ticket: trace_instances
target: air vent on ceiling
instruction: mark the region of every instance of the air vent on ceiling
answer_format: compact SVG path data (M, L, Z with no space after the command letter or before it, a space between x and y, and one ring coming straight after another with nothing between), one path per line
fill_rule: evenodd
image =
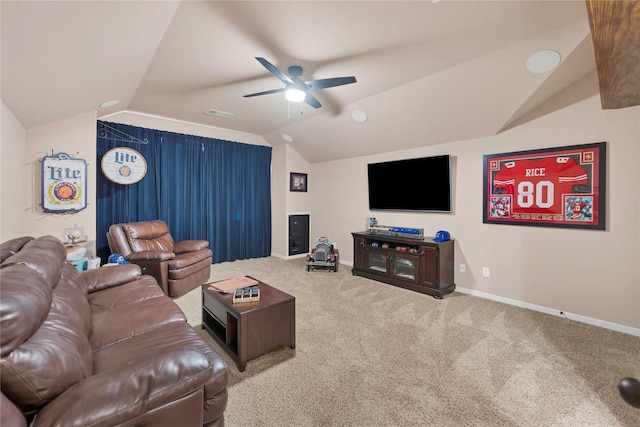
M226 119L231 117L235 114L226 112L213 109L210 109L206 111L206 114L221 118L225 118Z

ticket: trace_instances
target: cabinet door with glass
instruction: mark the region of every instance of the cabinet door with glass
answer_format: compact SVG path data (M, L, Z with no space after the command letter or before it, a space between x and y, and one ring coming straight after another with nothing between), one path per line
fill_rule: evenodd
M365 270L379 274L388 275L390 267L389 266L389 251L386 249L379 249L365 246L364 256L365 266Z
M415 283L418 282L420 263L420 255L414 254L394 253L390 255L390 277Z

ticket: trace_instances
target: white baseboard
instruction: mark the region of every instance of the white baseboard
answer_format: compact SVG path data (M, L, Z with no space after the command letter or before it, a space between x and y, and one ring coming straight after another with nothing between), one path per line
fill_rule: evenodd
M564 317L568 319L596 326L635 336L640 336L640 329L627 326L585 316L538 305L528 303L483 292L470 289L456 287L455 291L466 294L499 302L523 308L529 309L551 315Z
M287 256L280 254L272 253L269 255L280 259L287 260L301 258L305 258L307 254L300 254L291 256Z
M551 315L558 316L583 323L592 325L631 335L640 337L640 328L636 328L585 316L547 307L524 302L479 291L463 288L456 286L455 291L477 297L491 300L515 306L540 312ZM300 257L300 255L288 257L271 253L272 256L283 259L290 259ZM345 265L353 268L353 262L340 260L340 265Z

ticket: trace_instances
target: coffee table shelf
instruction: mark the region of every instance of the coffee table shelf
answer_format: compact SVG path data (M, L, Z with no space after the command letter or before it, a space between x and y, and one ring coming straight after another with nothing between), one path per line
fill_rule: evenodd
M202 286L203 298L202 316L203 320L203 327L227 352L236 363L240 372L245 371L247 362L284 346L295 348L295 297L259 281L260 301L232 304L233 293L224 294L208 288L209 283Z

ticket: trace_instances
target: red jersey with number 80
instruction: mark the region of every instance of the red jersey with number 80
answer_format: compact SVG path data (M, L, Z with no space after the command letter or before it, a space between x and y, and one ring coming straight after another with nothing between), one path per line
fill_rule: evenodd
M567 194L572 194L574 185L588 183L587 173L572 157L554 157L537 160L518 160L505 163L493 179L494 189L504 188L506 194L512 194L514 198L512 205L512 212L517 213L562 213L564 209L562 195Z

